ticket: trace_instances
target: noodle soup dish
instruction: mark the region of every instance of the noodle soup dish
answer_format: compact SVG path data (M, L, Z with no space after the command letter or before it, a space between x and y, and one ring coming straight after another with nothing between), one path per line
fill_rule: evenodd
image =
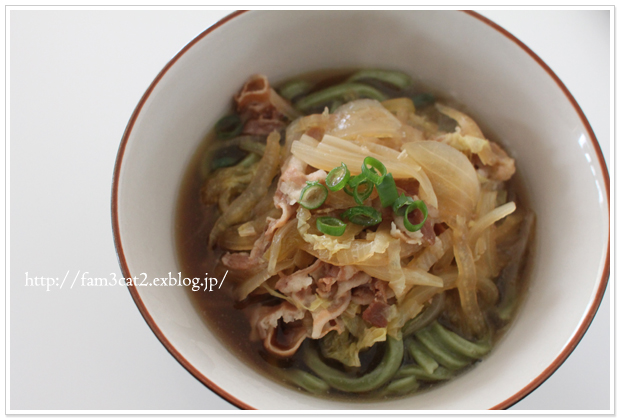
M319 72L272 87L266 75L252 75L234 96L232 110L218 121L189 168L179 204L177 242L184 277L198 277L207 272L228 280L218 292L187 290L206 322L238 356L273 379L315 396L346 399L375 400L414 394L448 380L471 367L487 355L511 321L525 283L524 270L535 220L516 178L516 163L497 142L487 139L475 121L443 98L417 88L407 74L394 70L366 69L357 71Z

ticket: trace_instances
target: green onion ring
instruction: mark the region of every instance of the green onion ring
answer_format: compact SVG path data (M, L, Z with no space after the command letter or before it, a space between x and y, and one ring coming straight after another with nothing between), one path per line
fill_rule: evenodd
M362 173L354 177L350 178L349 182L345 185L344 190L348 195L353 196L357 204L362 205L364 201L371 195L374 187L373 183L367 179L366 175ZM365 188L360 194L359 187L364 186Z
M396 201L398 197L398 193L395 182L391 173L388 173L384 178L382 183L376 185L382 207L387 207L392 205Z
M362 172L366 177L369 180L376 185L378 185L382 183L385 176L386 176L387 172L385 165L376 158L369 156L364 159L362 166Z
M398 215L402 216L404 215L404 211L403 207L404 207L413 203L414 202L413 198L406 196L402 193L394 202L392 205L393 211Z
M316 226L319 231L325 234L332 236L342 236L346 229L347 224L339 219L338 218L325 216L317 218L316 222Z
M315 209L321 206L325 201L327 197L328 193L327 188L318 181L307 181L305 186L301 191L299 202L299 204L305 208L310 210Z
M372 207L366 206L357 206L347 209L342 215L343 218L347 218L351 222L358 225L365 226L373 226L382 222L382 218L381 213Z
M223 117L217 122L215 126L215 130L217 138L222 139L231 139L238 136L242 132L243 128L243 124L240 118L237 114L232 114Z
M427 208L425 204L422 200L417 200L407 206L404 216L403 221L405 228L409 231L414 232L420 230L424 225L426 221L428 216L428 212ZM408 216L410 212L417 209L421 210L424 216L422 222L418 224L414 225L409 221Z
M366 180L366 175L362 174L358 174L348 180L350 181L344 186L344 191L352 197L353 197L353 193L356 187L362 182Z
M335 168L330 171L326 178L326 184L328 188L332 191L338 191L342 189L346 186L349 181L350 177L350 172L345 164L341 162L341 166Z
M348 186L352 188L356 187L358 185L364 181L367 180L366 176L363 174L359 174L349 179Z
M364 180L353 189L353 197L357 204L362 205L364 202L372 193L374 186L372 182L368 180ZM360 194L359 190L360 186L365 188Z

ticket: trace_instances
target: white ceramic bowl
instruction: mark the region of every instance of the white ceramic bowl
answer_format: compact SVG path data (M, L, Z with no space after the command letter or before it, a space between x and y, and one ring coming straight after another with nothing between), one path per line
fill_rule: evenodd
M254 73L265 73L273 82L315 69L378 67L400 69L464 104L486 133L502 141L517 162L538 219L530 290L511 329L481 365L429 393L383 403L351 403L316 399L266 379L229 352L205 325L181 287L130 287L131 294L150 327L179 362L206 385L238 407L266 409L483 409L508 407L532 391L559 367L583 336L600 303L609 276L609 177L599 146L585 117L564 85L534 53L507 32L477 14L457 11L257 12L232 14L191 41L157 76L137 106L122 140L116 164L112 207L115 239L121 267L126 278L147 272L149 279L179 272L174 241L174 217L181 179L192 155L207 132L227 108L232 94Z

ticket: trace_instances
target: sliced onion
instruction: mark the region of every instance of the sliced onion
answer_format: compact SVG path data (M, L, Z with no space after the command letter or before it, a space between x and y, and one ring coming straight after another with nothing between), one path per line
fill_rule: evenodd
M471 247L475 243L482 232L490 226L496 222L511 214L516 210L516 206L514 202L510 202L494 209L486 214L474 223L469 233L469 243Z
M330 264L339 266L354 265L363 265L384 266L388 264L389 260L387 250L393 238L389 235L389 226L387 231L380 225L373 240L368 240L356 239L351 241L349 247L345 249L341 249L336 252L333 252L327 249L320 249L310 243L305 243L301 245L302 249L308 253ZM348 230L358 228L363 229L363 227L351 223L347 225L347 230L343 236L347 235Z
M385 166L388 172L392 173L394 179L415 178L420 184L420 195L427 205L437 208L437 199L430 180L419 164L412 159L405 158L401 160L397 151L383 146L371 143L358 144L354 142L345 140L329 135L325 135L320 143L308 136L301 136L300 140L292 142L291 151L297 158L318 169L329 171L342 163L346 164L353 176L361 173L361 166L365 157L372 156L380 160Z
M432 266L444 256L446 252L452 248L452 230L448 229L438 236L434 244L424 249L424 251L414 258L411 261L407 266L411 268L417 268L424 271L429 271Z
M272 276L265 266L265 268L250 278L241 283L235 291L235 298L239 301L244 299L252 292L260 286ZM276 264L276 272L284 270L293 266L294 264L293 259L289 259Z
M458 269L458 279L457 284L462 308L469 325L475 333L479 335L483 333L486 327L483 315L477 300L477 282L476 269L471 248L470 250L465 232L464 222L457 224L454 233L454 253Z
M289 236L296 235L298 236L298 233L296 229L296 220L290 220L281 228L277 230L273 237L271 245L268 252L269 252L268 272L270 275L274 275L277 273L276 266L280 258L281 249L283 244Z
M403 145L409 157L419 164L430 180L437 197L438 209L441 218L452 224L458 214L470 220L478 200L480 191L478 178L474 167L465 155L452 147L442 143L431 141L410 142Z
M413 286L424 286L443 287L444 283L441 277L439 277L421 269L415 268L402 267L401 269L404 275L408 291ZM390 276L389 272L385 270L385 267L360 265L355 267L371 276L384 281L390 281Z
M363 99L350 102L338 108L334 115L334 126L327 133L346 139L354 139L360 136L372 137L379 138L394 137L398 136L402 124L395 116L382 106L380 102L370 99Z
M483 139L485 138L482 132L475 121L467 115L453 108L437 103L435 106L441 113L455 120L461 129L461 133L464 135L469 135Z

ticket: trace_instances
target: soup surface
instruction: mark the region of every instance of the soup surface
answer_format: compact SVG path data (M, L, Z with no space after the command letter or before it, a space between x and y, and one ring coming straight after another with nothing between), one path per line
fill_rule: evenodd
M273 379L300 390L324 397L368 400L397 397L421 391L458 375L485 357L512 320L525 287L524 272L535 221L515 176L515 162L498 144L486 138L475 121L447 100L417 87L405 73L381 70L318 72L272 87L265 76L252 76L234 96L232 112L220 120L196 154L187 171L179 199L176 228L178 255L184 277L215 277L224 281L219 289L188 291L208 326L240 358Z

